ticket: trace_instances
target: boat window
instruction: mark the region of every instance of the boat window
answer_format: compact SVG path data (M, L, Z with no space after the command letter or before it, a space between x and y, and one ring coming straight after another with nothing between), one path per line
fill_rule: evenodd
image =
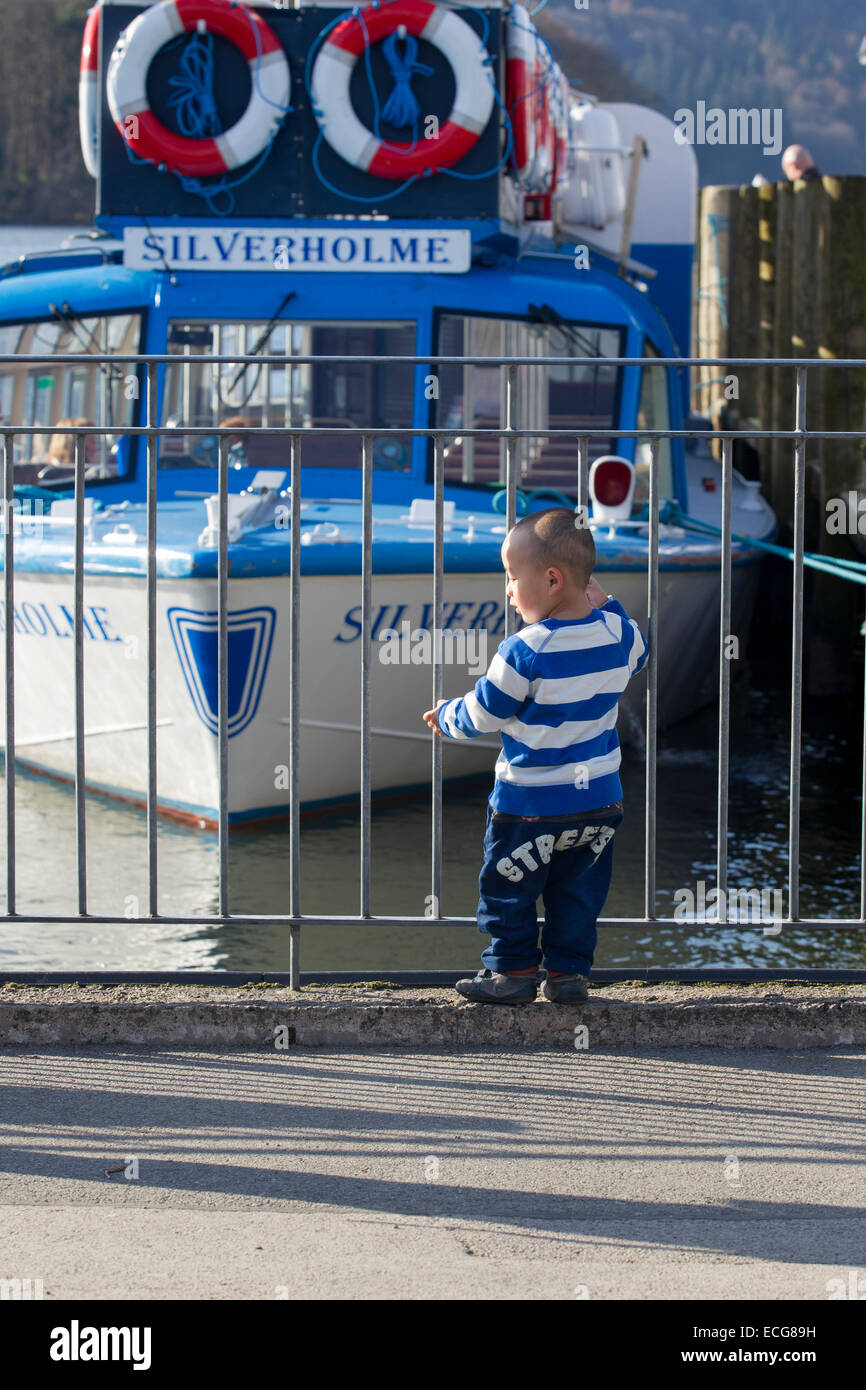
M637 428L670 429L668 382L668 368L641 368L642 375ZM638 438L635 449L635 485L633 497L632 515L639 513L648 501L651 440ZM670 440L660 440L658 456L658 489L660 500L674 497ZM661 355L647 338L642 356L657 358Z
M541 306L537 322L445 313L440 320L438 351L445 356L517 356L549 359L545 368L524 367L518 375L517 428L539 430L535 438L518 440L518 486L523 488L552 487L577 495L577 442L548 436L546 430L593 428L602 431L589 441L588 462L611 450L619 406L621 368L605 365L603 358L621 356L625 334L619 328L566 322L547 306ZM461 436L460 427L497 428L505 424L505 366L442 366L436 423L455 428L454 436L445 442L445 479L485 485L506 482L505 440ZM555 365L555 358L586 357L586 364Z
M74 457L74 435L69 432L74 425L106 426L112 432L104 437L87 437L85 448L88 479L110 478L119 474L118 449L124 426L134 424L140 379L128 364L87 363L88 354L136 353L140 350L141 317L138 313L97 316L78 315L65 303L52 321L0 324L0 355L17 355L19 362L0 366L0 426L42 427L41 432L30 436L17 435L14 442L15 482L39 484L71 480ZM28 357L81 354L82 364L28 363Z
M286 365L214 365L182 361L167 369L161 420L177 432L163 437L159 456L161 468L213 467L218 461L218 437L187 434L184 427L205 428L236 426L239 433L230 437L229 464L289 468L289 443L283 435L252 437L243 432L249 427L354 427L402 429L412 427L414 369L411 365L378 363L292 364L293 356L378 356L413 355L417 330L413 322L271 323L254 321L211 323L178 320L170 325L168 351L182 359L205 355L236 356L270 355L287 357ZM303 466L361 468L360 436L320 435L302 440ZM373 437L374 467L409 472L411 436Z

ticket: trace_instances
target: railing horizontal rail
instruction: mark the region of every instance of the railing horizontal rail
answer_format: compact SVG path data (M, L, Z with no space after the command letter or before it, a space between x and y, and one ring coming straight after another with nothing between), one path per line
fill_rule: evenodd
M588 439L597 438L634 439L676 439L696 438L725 440L762 439L866 439L866 430L845 431L808 430L762 430L710 431L698 429L628 429L615 426L563 429L541 427L534 429L480 428L457 426L444 427L300 426L236 426L229 427L185 426L67 426L63 425L21 426L3 422L2 432L9 435L42 436L58 433L73 436L127 435L132 436L165 435L206 436L210 438L270 436L301 439L313 436L402 437L452 438L456 437L527 439L549 438Z
M496 365L538 367L586 366L593 361L605 366L666 367L744 365L785 367L864 368L864 359L830 358L752 358L620 357L592 354L578 356L532 357L489 355L459 356L428 353L423 355L389 354L224 355L102 353L83 352L76 354L0 354L0 365L53 362L62 365L79 365L86 360L102 360L115 363L127 362L145 365L319 365L354 364L425 365L431 362L449 365Z
M0 918L22 924L72 925L77 924L126 926L131 928L150 922L161 925L210 926L248 926L342 927L396 925L428 929L440 926L475 927L477 919L467 916L357 915L308 915L235 913L186 916L174 914L144 914L129 918L88 913L80 916L74 914L56 915L9 913ZM697 925L727 928L765 926L764 919L757 915L728 920L705 917L677 919L670 917L605 917L598 920L598 928L643 929L648 926L684 929ZM866 925L866 920L850 918L793 918L781 917L766 925L791 926L822 930L861 929Z
M250 985L297 987L366 984L373 986L392 983L401 988L447 987L454 983L465 970L396 970L375 968L364 971L306 971L294 982L289 972L228 970L128 971L0 971L0 981L23 986L54 986L66 984L109 986L117 984L152 985L191 985L227 988ZM635 966L627 968L601 968L593 970L592 985L638 983L686 983L690 982L732 984L783 982L854 984L866 983L866 970L829 970L801 968L710 968L703 970L684 968Z

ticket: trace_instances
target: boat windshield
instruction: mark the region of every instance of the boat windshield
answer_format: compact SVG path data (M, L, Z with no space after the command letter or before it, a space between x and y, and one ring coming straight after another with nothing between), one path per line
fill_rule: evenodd
M237 427L238 435L230 437L229 463L259 467L289 467L289 444L285 437L249 436L243 432L250 427L368 427L373 433L380 428L412 428L413 366L382 363L292 364L291 357L413 355L417 331L414 322L381 321L297 323L282 321L205 322L186 320L170 324L168 351L181 359L167 369L161 421L177 432L163 437L160 452L161 468L213 467L218 461L218 437L185 433L185 428ZM323 434L304 438L301 451L304 467L361 468L361 439L357 436ZM374 467L409 472L411 436L374 437ZM203 356L286 356L286 365L268 364L242 366L184 362L184 358Z
M113 433L85 438L86 478L93 479L116 477L127 469L122 429L135 423L140 377L125 363L87 363L88 354L127 354L140 352L141 314L78 315L65 303L50 320L0 324L0 355L17 355L19 362L0 366L0 426L41 427L35 434L14 436L15 482L45 484L68 481L74 475L74 426L107 426ZM30 358L49 355L81 355L81 364L34 363Z
M534 321L449 313L441 315L438 348L440 354L466 357L509 356L546 358L543 368L523 367L519 373L516 409L517 428L539 430L535 437L518 440L519 488L553 487L577 494L577 453L575 441L550 437L548 429L594 429L600 431L589 441L589 462L612 449L619 408L622 368L606 365L603 358L623 355L624 331L617 327L564 322L549 309L545 320ZM461 435L461 428L499 428L505 425L506 368L500 365L443 365L436 422L455 429L445 448L445 476L447 481L485 485L506 482L505 440ZM585 357L586 363L557 365L556 358Z

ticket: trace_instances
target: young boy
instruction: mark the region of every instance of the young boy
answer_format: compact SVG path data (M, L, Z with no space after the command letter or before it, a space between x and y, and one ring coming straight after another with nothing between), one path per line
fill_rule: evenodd
M546 972L542 988L546 999L556 1002L584 1001L597 939L597 922L610 886L614 835L623 818L619 743L616 731L617 703L629 680L647 662L648 646L636 623L591 577L597 555L590 530L566 507L526 515L508 532L502 550L509 600L527 625L501 643L484 677L465 697L441 701L422 718L439 736L463 740L499 730L503 747L496 763L496 782L489 801L477 916L478 928L493 939L481 956L487 968L457 983L458 993L477 1002L520 1004L535 1000L543 958ZM545 915L539 950L536 902L542 895Z

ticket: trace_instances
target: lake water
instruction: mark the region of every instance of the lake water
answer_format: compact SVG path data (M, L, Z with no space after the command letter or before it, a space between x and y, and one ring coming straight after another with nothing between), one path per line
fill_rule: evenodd
M8 969L288 969L288 933L236 924L216 929L195 919L218 911L217 836L163 821L159 830L160 911L189 918L186 927L146 926L130 919L147 905L145 814L95 796L88 801L89 911L118 917L117 926L0 925L0 964ZM789 695L770 667L733 687L728 882L731 888L781 890L787 912L787 850ZM860 728L858 711L806 703L802 775L801 916L854 916L859 914L860 786ZM715 877L716 712L710 708L659 738L657 833L657 913L672 916L677 889L711 887ZM778 935L764 935L761 927L700 925L601 931L596 966L757 966L866 967L866 933L851 930L814 933L784 926ZM75 813L71 788L21 772L17 780L18 912L48 915L76 911ZM485 941L472 927L359 927L302 930L301 965L304 970L475 969ZM373 810L372 912L384 915L423 915L430 888L430 819L428 798L421 796ZM303 823L301 841L301 911L353 915L359 908L358 817L339 813ZM230 912L287 912L288 836L285 825L234 832L230 846ZM445 792L442 912L446 915L473 915L489 782ZM614 877L605 916L643 915L645 765L638 749L625 748L622 770L626 816L616 838ZM57 246L73 228L0 228L0 263L28 250Z
M85 225L52 227L38 226L0 226L0 266L27 252L42 251L60 247L66 237L89 230Z

